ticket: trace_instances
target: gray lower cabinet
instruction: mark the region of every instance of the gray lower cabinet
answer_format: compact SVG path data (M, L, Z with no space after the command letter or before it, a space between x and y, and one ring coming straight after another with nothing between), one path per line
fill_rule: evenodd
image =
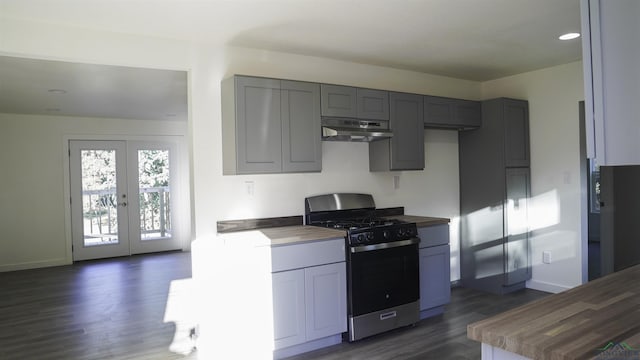
M501 294L524 288L526 280L531 279L531 269L528 218L528 205L530 198L530 180L528 128L528 106L527 101L501 98L482 102L483 126L479 129L459 133L461 281L463 286Z
M294 270L272 273L272 280L274 332L274 347L278 349L287 347L306 342L306 322L305 318L306 314L305 303L305 275L303 269Z
M389 96L390 110L390 126L393 131L393 138L374 141L369 144L369 171L420 170L424 169L424 138L423 121L424 111L423 96L414 94L391 92Z
M322 116L331 117L353 118L377 120L389 120L389 95L388 91L352 87L348 86L321 84L321 110Z
M281 349L342 333L347 330L346 309L346 266L344 262L337 263L279 272L272 274L274 332L275 350Z
M246 174L292 172L321 172L320 100L319 84L242 76L235 76L223 81L222 90L223 134L223 174Z
M424 116L424 126L428 128L438 128L463 130L474 129L480 127L482 123L481 118L481 107L480 102L476 101L458 99L433 96L424 96L425 107Z
M306 242L272 247L271 251L274 347L274 358L282 358L342 342L341 334L347 331L347 307L345 250L344 237L327 240Z
M436 315L444 311L444 305L450 302L451 287L450 286L450 257L449 234L449 226L446 224L418 228L418 235L421 239L419 253L420 281L420 304L421 318Z

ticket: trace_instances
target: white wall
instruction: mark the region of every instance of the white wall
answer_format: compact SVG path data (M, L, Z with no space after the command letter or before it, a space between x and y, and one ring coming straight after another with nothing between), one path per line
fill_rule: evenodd
M71 262L71 247L68 190L68 162L65 141L75 138L151 139L150 135L186 138L186 124L178 122L59 117L30 115L0 114L0 182L0 271L67 264ZM186 146L180 150L186 155Z
M222 79L235 73L360 86L471 99L480 99L480 83L394 69L295 55L239 48L228 48L220 44L201 45L181 43L176 41L121 34L116 34L12 20L0 24L3 40L0 46L0 54L93 63L188 70L190 74L189 94L190 108L189 132L190 136L193 226L197 237L203 237L215 232L215 222L224 219L301 215L304 211L303 197L326 192L357 191L372 193L379 207L406 206L406 213L452 218L452 279L459 278L457 255L457 217L459 213L457 133L453 131L425 130L425 170L416 172L372 173L368 171L368 144L323 142L323 169L322 173L242 176L222 176L220 86ZM19 262L59 259L64 253L63 215L58 215L39 227L38 234L48 233L47 248L41 252L32 249L33 245L45 242L25 233L13 223L3 223L16 238L7 245L20 255ZM41 133L48 140L41 144L44 152L56 153L66 127L52 121L49 135ZM1 168L8 171L20 170L24 165L14 158L2 157ZM34 144L26 125L21 127L13 143ZM47 199L46 207L55 212L64 208L60 196ZM62 164L59 155L53 154L46 168L60 172ZM254 181L255 192L252 197L245 193L245 181ZM393 175L400 175L400 188L395 190L392 185ZM10 213L12 209L2 208L0 218ZM0 266L12 262L6 258L0 258ZM0 126L4 126L10 116L3 116ZM0 197L10 197L3 188ZM57 231L52 234L47 230L53 226ZM3 141L0 150L8 151ZM15 175L12 181L18 181L19 175ZM37 125L31 125L38 134ZM39 167L32 171L39 174Z
M533 276L526 286L537 289L557 292L583 283L583 254L586 254L586 229L583 225L583 215L586 210L580 187L579 117L578 102L584 99L582 61L531 72L482 83L482 98L487 99L504 96L513 98L528 99L530 119L531 180L533 201L531 211ZM552 263L542 264L542 251L551 251Z

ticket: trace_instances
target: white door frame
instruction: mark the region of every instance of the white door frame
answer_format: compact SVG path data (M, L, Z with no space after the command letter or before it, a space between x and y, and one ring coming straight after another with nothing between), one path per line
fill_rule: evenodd
M135 141L157 143L157 142L170 143L175 147L174 159L171 166L176 166L172 182L173 192L172 196L173 210L180 216L176 216L173 225L175 237L183 251L189 251L192 229L191 205L190 182L189 162L187 145L185 136L181 135L132 136L126 135L64 135L62 141L63 152L64 180L63 196L64 202L66 248L66 257L67 263L73 263L73 254L72 249L73 245L71 211L71 190L70 175L69 142L73 140L110 140Z

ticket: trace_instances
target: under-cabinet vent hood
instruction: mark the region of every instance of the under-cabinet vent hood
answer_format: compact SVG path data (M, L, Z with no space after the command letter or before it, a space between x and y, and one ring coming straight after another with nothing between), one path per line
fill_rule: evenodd
M385 120L365 120L342 118L338 118L322 117L322 140L329 141L352 141L367 142L389 138L393 136L392 132L389 128L389 122Z

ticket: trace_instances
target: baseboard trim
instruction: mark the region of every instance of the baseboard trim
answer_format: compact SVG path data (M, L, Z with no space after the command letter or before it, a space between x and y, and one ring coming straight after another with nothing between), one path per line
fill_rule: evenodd
M334 345L338 344L342 342L342 334L338 334L307 342L302 344L296 345L290 347L274 350L273 355L273 359L280 359L296 355L315 350Z
M58 259L52 259L44 261L26 262L22 263L12 264L0 265L0 272L4 272L24 270L49 267L55 266L70 265L71 263L65 258L60 258Z
M526 288L552 293L558 293L563 292L572 288L567 286L550 283L541 281L534 280L530 280L526 282Z

